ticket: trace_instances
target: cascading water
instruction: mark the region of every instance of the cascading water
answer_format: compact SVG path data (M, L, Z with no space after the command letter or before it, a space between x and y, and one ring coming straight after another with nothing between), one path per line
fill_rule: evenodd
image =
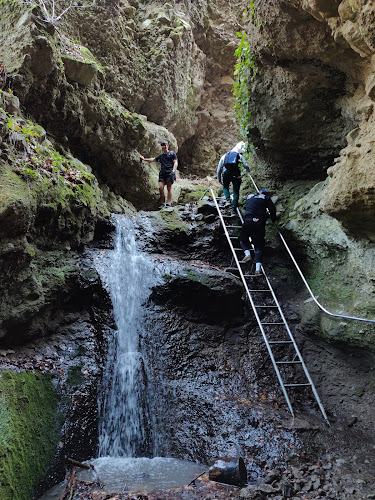
M100 426L99 431L99 456L123 457L154 456L159 453L156 435L155 411L151 411L153 400L152 379L147 372L148 363L140 349L140 336L143 326L143 305L150 292L150 287L156 282L150 259L137 249L134 232L131 222L124 217L116 217L117 228L115 246L108 254L105 259L107 263L101 261L98 266L103 280L107 285L112 299L114 315L117 328L110 342L108 358L104 372L102 388L99 399Z
M168 441L164 430L165 422L158 421L159 408L162 404L164 416L166 408L163 395L163 380L157 380L149 354L142 348L144 337L149 338L149 348L154 350L158 334L157 323L146 316L144 307L152 287L158 280L158 270L148 256L137 249L134 227L131 221L124 216L115 216L116 228L115 246L113 250L99 251L94 257L95 265L111 296L116 327L109 342L108 356L103 375L103 380L98 400L99 408L99 458L89 460L94 469L80 471L77 475L81 480L98 481L105 490L115 493L134 492L148 493L160 489L174 488L187 484L205 470L205 466L183 460L158 456L167 453ZM62 499L60 484L45 495L40 500Z
M153 285L157 283L157 270L148 256L140 252L137 248L134 229L130 220L123 216L115 216L116 230L115 246L113 250L101 252L95 256L95 264L111 296L116 327L110 340L107 360L103 375L103 381L99 396L99 458L91 461L102 484L113 492L123 492L136 491L149 492L158 489L177 487L188 483L206 469L202 465L172 458L161 458L168 448L168 439L162 430L165 423L158 421L158 407L163 404L163 382L157 379L149 356L142 347L142 340L147 337L150 341L150 350L154 347L158 332L156 321L147 321L144 306ZM80 478L85 479L84 470ZM92 471L85 473L90 476Z

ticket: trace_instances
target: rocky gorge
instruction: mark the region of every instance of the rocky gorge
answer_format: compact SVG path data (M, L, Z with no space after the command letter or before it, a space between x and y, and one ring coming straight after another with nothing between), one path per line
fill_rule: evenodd
M250 171L258 185L272 190L278 213L278 223L315 294L329 311L375 319L374 274L374 174L373 159L375 7L367 0L206 0L188 1L99 0L91 5L79 4L57 19L67 6L64 1L47 4L0 0L0 267L1 271L0 338L0 497L5 500L32 500L63 479L73 460L86 461L97 455L99 410L97 399L102 387L103 370L117 329L109 292L95 264L96 256L110 252L114 245L115 214L132 221L138 247L149 258L159 277L144 305L146 327L140 338L155 385L163 388L159 395L166 413L159 425L164 455L209 465L218 457L243 456L249 484L242 488L211 483L205 475L187 488L148 493L114 493L95 482L75 481L64 498L286 498L374 499L374 329L372 323L338 320L324 315L309 298L274 229L268 226L266 267L326 410L332 427L327 427L312 400L303 393L296 397L297 418L290 419L257 326L238 280L224 270L231 264L229 250L207 188L219 189L214 175L219 157L240 139L246 140ZM179 159L179 175L174 187L175 206L158 211L157 166L139 162L139 154L158 155L160 139L169 140ZM247 176L242 183L242 196L254 188Z

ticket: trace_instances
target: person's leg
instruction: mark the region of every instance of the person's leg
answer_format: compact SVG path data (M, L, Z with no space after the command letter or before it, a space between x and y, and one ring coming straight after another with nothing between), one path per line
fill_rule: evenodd
M265 224L255 223L257 224L254 231L252 238L253 243L255 252L255 260L256 268L255 275L261 275L262 260L265 243Z
M250 248L251 248L249 239L251 236L251 232L252 226L251 221L245 220L240 232L239 238L239 242L241 247L244 251L245 255L243 262L246 262L251 259L251 257Z
M226 169L223 174L223 190L226 200L230 202L230 197L229 186L232 179L232 177L228 171Z
M235 209L237 208L238 204L240 187L241 183L241 178L233 177L232 181L233 189L233 193L232 208Z
M162 204L165 203L165 195L164 191L165 183L163 181L159 181L159 190L160 200Z
M171 182L167 182L166 187L167 185L167 203L171 204L172 200L172 184Z

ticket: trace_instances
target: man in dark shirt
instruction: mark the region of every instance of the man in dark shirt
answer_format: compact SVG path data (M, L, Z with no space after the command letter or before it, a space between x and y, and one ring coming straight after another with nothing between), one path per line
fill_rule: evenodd
M255 263L256 265L255 276L262 276L262 259L265 243L265 226L267 218L267 208L268 210L272 221L276 221L276 208L266 190L260 190L258 193L247 195L246 202L246 208L244 222L239 236L239 240L241 247L245 252L245 256L242 262L248 262L251 258L249 237L251 239L255 252Z
M173 151L169 151L169 145L168 141L163 141L160 143L162 150L162 154L156 157L152 158L145 158L144 156L140 156L141 161L151 162L156 161L160 164L159 181L159 189L160 199L162 204L160 208L167 206L171 206L172 200L172 187L173 183L176 179L176 173L178 164L177 157L176 153ZM167 201L165 204L165 186L167 186Z

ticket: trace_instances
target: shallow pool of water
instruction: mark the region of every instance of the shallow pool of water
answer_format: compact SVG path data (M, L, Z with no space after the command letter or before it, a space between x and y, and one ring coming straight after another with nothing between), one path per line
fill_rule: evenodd
M120 458L102 457L100 458L91 460L89 463L94 466L94 470L81 470L77 476L80 480L88 480L99 479L104 486L104 490L114 493L139 491L149 493L156 490L180 487L189 484L192 480L205 471L207 467L203 465L177 459L156 457L151 459L147 458Z

